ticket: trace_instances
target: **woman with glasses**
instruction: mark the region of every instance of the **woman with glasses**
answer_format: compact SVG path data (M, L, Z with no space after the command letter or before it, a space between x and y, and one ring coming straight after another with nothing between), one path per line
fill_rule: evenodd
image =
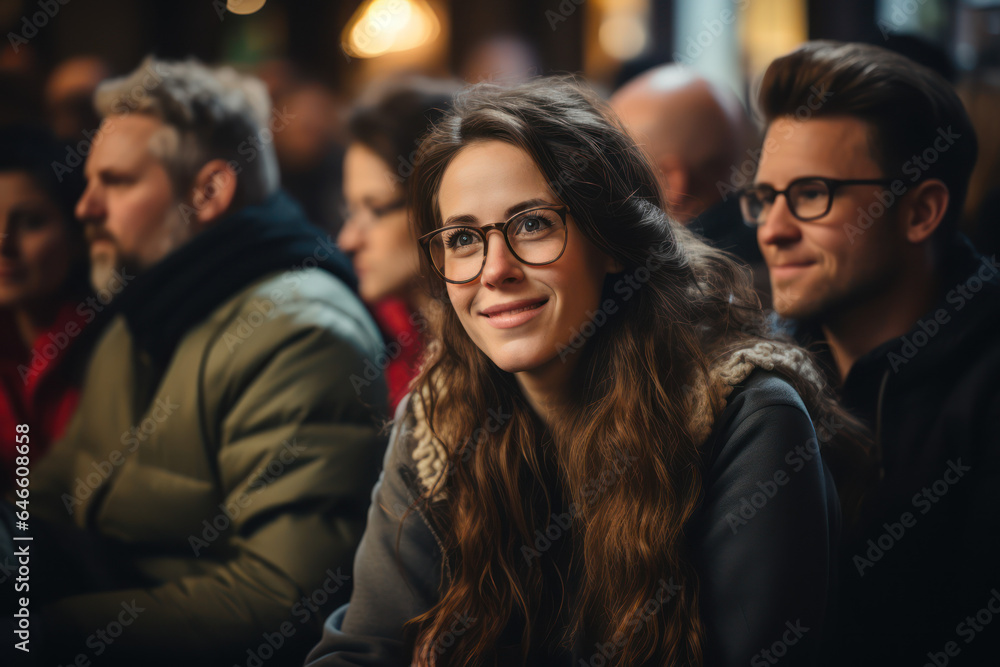
M423 349L423 331L428 327L423 310L434 305L418 281L419 263L417 246L411 234L405 198L405 188L420 139L449 106L457 86L449 81L412 77L379 83L365 93L351 112L348 122L350 142L345 155L343 188L345 199L344 224L337 238L338 245L351 257L358 279L360 296L369 305L385 339L387 353L380 359L389 389L390 406L393 410L406 391Z
M665 217L654 173L642 152L591 93L564 79L540 79L509 89L481 83L459 95L455 107L423 143L411 185L414 220L434 294L448 304L431 322L429 352L408 399L401 404L357 559L352 602L329 616L323 639L307 659L309 665L482 664L593 665L690 665L805 664L813 657L826 624L841 511L833 478L841 483L840 503L850 512L868 478L865 429L838 406L808 354L770 332L744 269Z

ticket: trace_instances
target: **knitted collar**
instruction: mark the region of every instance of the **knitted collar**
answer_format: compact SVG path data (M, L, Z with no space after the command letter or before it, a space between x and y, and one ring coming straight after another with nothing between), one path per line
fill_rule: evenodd
M824 376L801 347L776 341L761 341L751 346L739 349L716 362L710 369L708 376L699 378L689 395L692 402L689 425L699 445L706 441L711 432L717 416L710 406L719 404L757 368L801 376L820 392L825 385ZM444 480L447 468L447 451L443 443L432 434L427 420L425 406L427 401L426 388L419 393L414 392L409 403L413 421L412 435L415 445L411 453L416 466L418 480L424 492L438 489L431 501L441 500L447 497Z

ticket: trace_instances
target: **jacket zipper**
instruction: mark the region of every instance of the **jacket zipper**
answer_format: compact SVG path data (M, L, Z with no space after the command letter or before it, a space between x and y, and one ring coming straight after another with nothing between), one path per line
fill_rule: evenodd
M880 386L877 400L876 417L875 449L879 468L880 480L884 478L885 472L883 462L882 433L882 417L884 398L890 373L888 369L884 373Z

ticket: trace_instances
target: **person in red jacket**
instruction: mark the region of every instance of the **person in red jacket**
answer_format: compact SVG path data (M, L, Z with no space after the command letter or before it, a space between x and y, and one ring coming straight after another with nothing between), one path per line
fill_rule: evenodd
M36 462L51 442L60 436L75 410L78 396L78 382L94 321L103 309L100 290L96 296L88 289L85 245L81 229L73 219L72 208L83 188L78 170L57 173L50 165L65 160L57 145L45 132L31 128L11 127L0 129L0 493L9 489L14 475L16 454L13 435L18 424L28 424L32 434L31 461Z
M351 257L358 279L360 295L372 312L386 341L386 353L377 360L388 383L390 410L394 411L416 373L424 346L422 333L427 327L426 310L441 306L423 293L419 277L419 250L411 231L405 191L420 139L450 106L458 84L445 80L411 77L377 84L368 90L355 105L348 121L350 140L345 156L343 189L346 202L345 221L336 241L340 248ZM354 382L367 382L357 377Z

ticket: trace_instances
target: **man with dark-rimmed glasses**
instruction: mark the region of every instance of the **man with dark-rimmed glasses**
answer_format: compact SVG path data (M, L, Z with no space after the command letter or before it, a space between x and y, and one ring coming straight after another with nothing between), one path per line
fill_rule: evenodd
M755 100L768 128L756 177L739 195L744 219L753 227L769 270L775 309L800 339L824 355L844 404L870 425L874 438L872 455L881 475L843 539L837 621L826 651L830 665L989 665L996 658L998 621L989 627L976 617L1000 586L1000 501L1000 441L998 437L1000 348L994 326L1000 319L1000 286L995 258L980 257L956 228L977 150L975 134L960 101L944 79L903 57L874 46L813 41L770 64ZM805 106L814 89L823 90L825 103L817 110Z

